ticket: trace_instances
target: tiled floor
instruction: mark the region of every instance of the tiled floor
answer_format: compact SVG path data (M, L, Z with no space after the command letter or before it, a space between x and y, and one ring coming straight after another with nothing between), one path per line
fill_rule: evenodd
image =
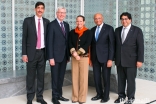
M150 102L154 100L156 100L156 82L149 81L140 79L137 79L136 82L136 99L134 103L135 104L144 104ZM26 95L20 95L22 96L18 96L2 99L0 99L0 104L26 104ZM87 102L84 104L101 104L100 101L101 100L96 101L92 101L90 100L91 98L92 97L96 95L96 92L94 87L89 87L88 95L87 98ZM71 90L71 86L65 86L67 87L63 87L64 94L63 96L67 98L71 99ZM48 104L52 104L51 99L51 90L48 90L44 91L44 98L47 102ZM114 100L119 96L116 93L110 92L110 100L106 103L109 104L113 104ZM71 100L68 102L61 102L61 104L72 104L71 101ZM34 104L40 104L36 102L34 98L33 103ZM150 103L152 104L156 104L156 102L152 102L154 103ZM77 103L73 103L76 104L79 104Z

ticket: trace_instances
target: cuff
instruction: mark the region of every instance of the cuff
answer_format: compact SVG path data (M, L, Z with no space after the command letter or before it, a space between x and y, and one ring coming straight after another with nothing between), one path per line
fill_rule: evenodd
M83 55L85 52L86 51L82 48L80 48L79 50Z
M71 55L75 50L75 48L71 48L70 51Z

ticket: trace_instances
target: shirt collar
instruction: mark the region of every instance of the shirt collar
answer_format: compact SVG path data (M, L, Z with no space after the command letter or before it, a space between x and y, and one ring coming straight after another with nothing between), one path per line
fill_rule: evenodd
M130 29L131 25L130 23L127 27L122 26L124 27L122 28Z
M99 27L101 28L104 24L103 22ZM97 25L97 27L98 27L98 26Z
M42 20L44 18L41 17L40 19L36 14L35 17L36 20L41 19Z
M61 22L57 17L56 19L60 25ZM63 24L63 21L62 22Z

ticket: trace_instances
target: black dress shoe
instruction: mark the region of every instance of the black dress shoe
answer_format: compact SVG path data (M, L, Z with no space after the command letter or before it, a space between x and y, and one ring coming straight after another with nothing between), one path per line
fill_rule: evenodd
M96 101L97 100L102 99L102 96L98 95L94 96L96 97L91 98L92 101Z
M79 102L79 104L83 104L83 102Z
M110 100L109 96L108 99L103 99L99 102L104 103L105 103L109 101Z
M28 104L32 104L32 101L28 100L27 103Z
M120 97L113 102L115 103L119 103L124 101L126 99L124 98L120 98Z
M42 104L47 104L46 100L45 102L44 99L37 99L37 103L38 102Z
M131 98L127 100L124 104L132 104L134 102L135 98Z
M52 98L52 100L53 104L60 104L60 103L57 98Z
M58 98L58 100L65 101L69 101L69 99L65 98L61 96L61 97Z

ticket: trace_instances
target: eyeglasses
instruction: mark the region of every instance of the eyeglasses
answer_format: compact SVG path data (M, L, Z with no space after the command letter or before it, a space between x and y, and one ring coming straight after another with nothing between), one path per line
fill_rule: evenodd
M56 13L62 14L66 14L66 12L58 12Z
M103 18L94 18L94 20L101 20Z
M130 20L127 18L121 18L121 22L122 21L126 20L125 21Z

